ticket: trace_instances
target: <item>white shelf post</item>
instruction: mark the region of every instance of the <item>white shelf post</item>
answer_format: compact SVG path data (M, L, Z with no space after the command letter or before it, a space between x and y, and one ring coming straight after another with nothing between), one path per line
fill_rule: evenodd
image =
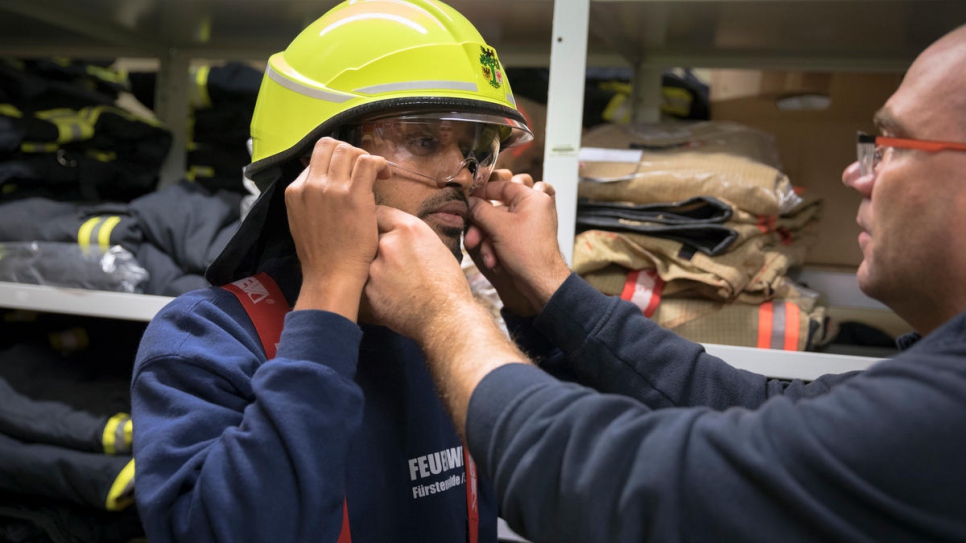
M554 7L551 52L550 60L546 140L544 153L544 179L555 187L558 218L558 241L562 252L568 264L572 263L575 232L578 172L578 154L581 138L589 20L590 0L555 0Z

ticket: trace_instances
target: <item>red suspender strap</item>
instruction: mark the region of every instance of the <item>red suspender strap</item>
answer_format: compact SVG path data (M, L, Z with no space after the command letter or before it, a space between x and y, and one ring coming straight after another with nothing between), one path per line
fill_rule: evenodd
M285 316L290 310L287 302L277 285L271 277L264 273L260 273L224 286L223 288L234 294L239 300L255 327L260 339L267 358L272 359L276 354L276 347L281 335Z
M466 491L468 523L468 543L478 543L478 528L479 522L478 499L478 489L477 472L475 464L471 456L465 443L464 442L463 447L464 464L466 471Z
M265 273L260 273L254 276L239 280L223 287L237 297L256 329L267 357L271 359L275 357L277 345L280 339L284 323L284 317L291 309L281 291L271 277ZM343 520L338 543L351 543L347 506L344 500L343 507Z
M349 526L349 521L347 504L344 497L343 508L343 519L341 529L337 543L351 543L351 538Z

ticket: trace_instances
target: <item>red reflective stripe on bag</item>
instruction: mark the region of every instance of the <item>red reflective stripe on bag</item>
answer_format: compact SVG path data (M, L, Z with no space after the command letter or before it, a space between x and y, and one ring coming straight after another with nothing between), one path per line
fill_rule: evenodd
M773 313L773 302L765 302L759 306L758 327L758 334L757 347L763 349L767 349L771 348L772 325Z
M642 270L633 270L628 273L620 298L633 303L640 308L645 317L650 318L656 311L660 303L664 282L655 269L646 269Z
M466 471L466 491L468 523L468 543L478 543L478 528L479 522L478 499L478 491L477 472L475 463L470 455L467 447L464 442L463 448L464 464Z
M799 332L801 316L798 306L790 302L781 302L776 306L774 302L766 302L759 306L758 342L756 347L765 349L798 350Z
M268 359L274 358L283 328L285 315L291 310L283 294L273 279L264 272L234 282L222 287L236 296L254 325ZM343 518L338 543L351 543L347 503L344 498L343 507Z

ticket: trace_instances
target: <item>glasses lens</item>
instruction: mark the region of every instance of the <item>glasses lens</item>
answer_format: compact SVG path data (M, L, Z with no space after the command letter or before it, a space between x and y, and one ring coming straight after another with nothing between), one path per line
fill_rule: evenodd
M864 177L873 174L876 163L876 150L875 137L863 133L859 133L857 148L857 157L860 168L860 175Z
M500 130L495 126L477 122L450 120L409 120L387 119L362 124L350 130L347 139L350 143L385 158L396 166L397 170L414 173L421 177L432 179L442 185L461 181L461 176L472 178L472 188L482 186L488 179L496 162L500 147Z

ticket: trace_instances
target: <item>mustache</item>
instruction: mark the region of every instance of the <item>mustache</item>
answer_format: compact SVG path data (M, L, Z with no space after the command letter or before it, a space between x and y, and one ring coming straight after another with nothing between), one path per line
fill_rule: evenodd
M422 203L416 215L419 219L424 220L429 215L435 212L441 207L449 202L458 201L465 205L468 210L469 204L467 196L460 190L454 187L449 187L443 191L429 198Z

